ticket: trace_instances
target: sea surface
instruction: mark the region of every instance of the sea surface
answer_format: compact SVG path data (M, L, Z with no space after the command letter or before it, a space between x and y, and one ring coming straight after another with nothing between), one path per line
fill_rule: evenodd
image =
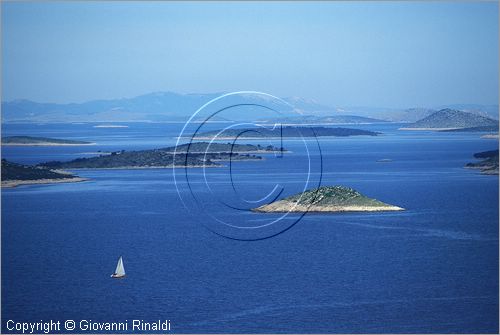
M266 155L263 161L234 162L221 168L175 169L153 169L119 170L74 170L89 182L26 186L1 190L2 330L7 333L6 322L67 321L117 322L169 320L174 333L499 333L499 254L499 178L463 168L476 152L499 148L496 140L482 139L478 133L442 133L399 131L397 123L349 126L383 132L378 137L321 138L315 140L286 139L282 145L291 153ZM157 148L175 145L183 123L129 123L127 128L94 128L95 124L3 124L1 136L22 135L54 137L97 142L94 146L62 147L2 147L2 158L25 164L92 156L103 152ZM370 197L405 208L404 212L288 215L257 213L248 210L270 193L283 197L317 185L347 185ZM119 280L109 278L122 255L127 276ZM235 238L260 240L241 241Z

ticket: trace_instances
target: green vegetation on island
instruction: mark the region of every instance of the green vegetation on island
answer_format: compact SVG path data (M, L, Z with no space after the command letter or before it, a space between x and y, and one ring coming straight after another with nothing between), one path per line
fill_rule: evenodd
M47 183L70 182L83 181L84 179L72 174L58 171L54 171L50 169L38 167L23 165L7 161L6 159L1 159L1 183L2 187L12 187L24 184L42 184Z
M362 135L369 136L376 136L382 133L358 129L335 127L336 128L322 127L288 127L275 127L274 129L270 128L261 127L237 129L233 128L222 130L204 132L196 135L195 139L214 139L217 135L217 139L250 139L292 137L314 137L333 136L337 137L358 136Z
M230 144L220 144L212 148L212 146L208 147L208 142L203 143L191 143L188 154L186 151L189 145L185 144L178 146L178 152L174 155L175 147L171 147L159 149L132 151L120 151L94 157L80 158L65 162L57 161L53 161L40 164L39 166L54 169L96 169L129 168L152 168L175 167L220 167L219 161L230 161L262 160L262 157L250 154L250 152L274 152L280 149L271 146L266 148L254 145L243 145L233 146Z
M473 163L466 164L466 168L479 169L482 174L495 175L499 174L499 149L477 153L473 154L476 159L482 159L481 161Z
M264 147L259 144L255 145L247 144L239 144L223 143L211 142L213 143L205 142L193 142L191 143L182 144L176 147L172 147L161 149L167 152L177 152L177 153L189 151L189 153L220 153L224 152L229 153L229 152L236 153L266 153L281 152L285 150L270 145Z
M82 181L87 180L61 169L116 169L149 168L180 167L221 167L218 161L237 161L262 160L263 158L249 153L273 153L281 150L272 146L263 147L259 145L238 145L201 142L195 142L190 144L184 144L177 147L177 153L174 154L176 147L171 147L159 149L134 151L120 151L87 158L78 158L67 162L55 161L47 162L32 166L18 164L2 159L2 187L10 187L25 184L39 184Z
M349 212L366 211L370 212L375 211L400 211L405 209L400 207L384 203L378 200L366 197L357 191L351 188L342 186L324 186L319 188L308 190L302 193L291 196L254 209L253 210L257 212Z
M37 146L68 145L89 145L96 144L89 142L72 140L62 139L49 138L45 137L19 136L8 136L6 137L2 137L1 141L2 145L14 145Z
M406 125L402 130L443 130L462 129L467 128L471 129L481 127L492 127L498 129L498 121L484 116L452 109L442 109L414 123Z

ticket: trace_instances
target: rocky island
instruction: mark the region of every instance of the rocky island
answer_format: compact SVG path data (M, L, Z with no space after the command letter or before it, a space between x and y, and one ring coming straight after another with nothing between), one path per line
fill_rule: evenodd
M386 211L402 211L404 208L384 203L378 200L366 197L357 191L351 188L342 186L324 186L319 188L308 190L302 193L291 196L257 208L252 211L259 212L269 213L278 212L363 212Z
M157 149L134 151L126 151L124 150L94 157L80 158L65 162L57 161L53 161L39 164L39 167L54 169L124 169L147 168L191 167L222 167L216 162L227 161L237 161L262 160L262 157L251 154L253 152L260 152L271 153L281 150L272 146L264 147L253 145L242 145L220 144L213 146L206 142L198 143L184 144L177 147L177 152L175 155L176 147L172 147Z
M75 182L85 181L85 178L81 178L73 174L61 171L54 171L49 169L18 164L2 159L1 162L1 187L14 187L19 185L40 184Z
M409 124L399 130L435 130L435 131L464 129L469 128L469 131L491 131L491 129L498 129L498 121L484 116L452 109L442 109L414 123Z
M274 129L261 127L237 129L233 128L222 130L204 132L196 135L193 139L200 140L211 140L217 136L217 140L251 139L274 138L290 138L313 137L318 137L331 136L336 137L359 136L376 136L382 133L358 129L335 127L336 128L320 127L294 127L288 126L286 127L275 127Z
M476 159L483 159L479 162L471 163L466 164L466 168L476 169L480 170L482 174L495 175L499 175L499 149L477 153L473 154Z
M83 141L79 141L63 139L59 139L43 137L19 136L9 136L7 137L2 137L1 142L2 145L17 146L72 146L91 145L95 145L95 143Z

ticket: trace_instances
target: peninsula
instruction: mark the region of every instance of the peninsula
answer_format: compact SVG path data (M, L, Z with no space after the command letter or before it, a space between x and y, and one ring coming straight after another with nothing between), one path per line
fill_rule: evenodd
M231 153L276 153L289 152L284 149L275 147L271 145L264 147L259 144L255 145L247 144L237 144L225 143L211 142L213 143L205 142L194 142L190 143L182 144L176 147L169 147L161 150L172 153L176 152L179 153L183 153L187 152L192 153L224 153L222 152Z
M241 161L262 160L262 157L250 153L263 153L288 152L282 148L278 148L271 146L263 147L259 145L238 145L202 142L181 145L177 147L171 147L160 149L133 151L121 151L102 154L98 156L85 158L79 158L69 161L53 161L39 164L35 166L22 165L2 159L2 187L13 187L18 185L35 184L42 184L85 181L86 180L61 169L133 169L156 168L215 167L223 167L217 162L226 161Z
M271 153L280 150L272 146L264 147L253 145L241 145L219 144L213 147L205 142L203 143L191 143L188 151L188 145L184 144L177 147L177 153L174 154L176 147L171 147L159 149L132 151L126 151L124 150L94 157L80 158L65 162L57 161L53 161L39 164L40 167L55 169L135 169L139 168L200 167L222 167L216 162L227 161L239 161L262 160L262 156L257 156L249 153L256 152L262 152Z
M342 186L324 186L319 188L308 190L302 193L291 196L257 208L252 211L259 212L269 213L278 212L363 212L386 211L402 211L404 208L384 203L378 200L366 197L357 191L351 188Z
M19 185L40 184L76 182L84 181L88 179L78 177L70 173L37 167L18 164L2 159L1 162L1 187L14 187Z
M9 136L5 137L2 137L1 142L2 145L13 146L74 146L91 145L95 145L96 143L81 141L63 139L59 139L43 137L19 136Z
M216 137L217 140L251 139L274 138L282 138L321 137L330 136L337 137L358 136L362 135L367 136L376 136L382 133L358 129L335 127L337 128L319 127L288 127L275 127L274 129L262 127L236 129L232 128L223 130L212 131L200 133L195 136L194 139L199 140L210 140Z

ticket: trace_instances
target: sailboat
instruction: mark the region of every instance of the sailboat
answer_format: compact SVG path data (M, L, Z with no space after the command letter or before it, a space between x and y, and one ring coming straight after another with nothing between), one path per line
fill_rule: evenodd
M125 275L125 271L124 269L122 256L119 257L121 258L119 258L115 272L110 276L113 278L123 278Z

